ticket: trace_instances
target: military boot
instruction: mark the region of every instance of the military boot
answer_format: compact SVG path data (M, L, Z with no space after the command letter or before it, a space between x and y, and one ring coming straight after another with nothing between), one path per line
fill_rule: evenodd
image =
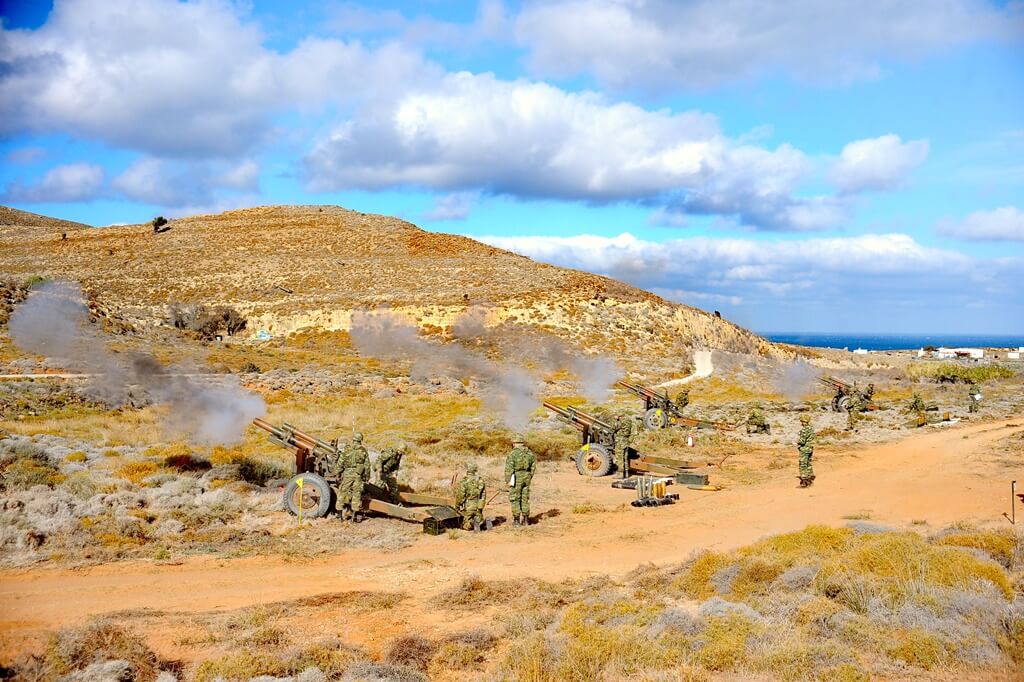
M520 525L519 516L518 514L514 515L513 516L513 527L517 527Z
M810 483L809 479L804 477L800 477L799 482L799 488L805 488L809 487Z
M364 520L364 516L359 512L355 512L353 515L353 521L356 523L360 523Z
M528 526L529 524L529 517L526 513L521 515L520 525L523 526Z
M474 520L472 526L473 532L477 532L481 531L481 524L479 520Z

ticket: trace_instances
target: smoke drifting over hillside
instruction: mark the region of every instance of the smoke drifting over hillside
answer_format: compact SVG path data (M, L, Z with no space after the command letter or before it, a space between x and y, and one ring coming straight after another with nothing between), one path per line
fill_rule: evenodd
M199 445L228 444L239 441L251 419L265 413L265 402L257 395L243 389L233 377L218 377L218 384L203 382L183 374L183 368L168 368L151 356L143 353L124 355L115 353L106 346L106 338L102 331L91 325L81 289L75 282L48 282L34 290L26 301L15 308L8 323L11 340L24 352L55 358L69 370L92 375L82 390L86 397L113 406L152 403L166 408L165 426L172 436L185 438Z
M503 351L522 363L535 363L544 371L567 370L576 377L581 393L591 402L603 402L609 397L611 386L624 374L615 360L609 357L583 355L555 336L531 334L524 331L495 328L486 326L486 310L481 307L472 307L453 323L452 332L457 339L468 342L485 341L501 345Z
M416 326L389 312L357 311L353 313L350 334L354 345L363 355L385 359L411 360L413 364L410 374L414 380L440 375L458 379L474 378L482 383L485 406L500 414L508 427L519 429L527 424L530 412L538 406L538 381L521 367L497 362L459 344L435 344L419 337Z

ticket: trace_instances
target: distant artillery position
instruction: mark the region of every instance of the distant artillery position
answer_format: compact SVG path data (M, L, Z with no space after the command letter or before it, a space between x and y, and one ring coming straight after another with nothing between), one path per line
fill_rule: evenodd
M615 385L630 391L644 400L644 412L642 420L645 427L651 430L664 428L670 425L681 425L694 428L713 429L720 431L732 431L736 429L736 424L731 424L726 422L707 420L684 416L682 409L689 403L688 394L682 392L679 396L685 396L685 400L681 397L675 401L671 400L665 391L660 393L651 388L619 380Z
M579 474L590 477L601 477L610 474L614 465L613 457L614 445L614 427L606 422L577 408L569 406L563 407L544 401L543 406L552 411L562 421L576 428L580 434L581 445L574 459ZM707 485L707 475L687 473L686 470L697 468L697 465L688 461L665 457L644 456L632 448L628 449L629 469L640 473L673 477L678 483Z
M285 487L284 506L291 514L309 518L325 517L333 507L341 480L333 465L341 454L336 444L310 436L287 423L276 426L256 417L252 424L270 434L269 440L280 447L295 451L295 474ZM462 516L455 508L455 501L449 498L406 492L397 492L397 503L388 490L372 483L364 483L361 510L423 524L424 533L436 535L448 528L459 528L462 524Z
M819 382L835 390L832 400L832 409L836 412L847 412L852 404L856 405L860 411L874 409L872 402L874 391L874 384L868 384L867 388L862 391L855 384L851 385L833 376L818 377Z

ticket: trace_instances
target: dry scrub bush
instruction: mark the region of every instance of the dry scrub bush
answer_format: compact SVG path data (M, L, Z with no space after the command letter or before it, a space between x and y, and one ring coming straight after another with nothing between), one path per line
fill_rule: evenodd
M159 662L156 655L140 637L106 620L97 620L85 626L61 630L49 638L42 653L31 657L17 670L19 679L30 680L54 680L77 671L81 671L93 664L116 660L125 661L130 665L133 680L148 682L155 680L159 671Z
M1010 378L1015 375L1014 369L1003 365L993 364L969 366L951 362L935 363L919 362L908 365L906 372L909 379L914 380L925 378L941 382L979 383L992 380Z
M420 635L413 634L401 636L391 641L385 654L385 662L412 668L422 671L426 671L430 661L438 649L438 644Z
M10 491L27 489L35 485L43 485L52 488L64 481L65 477L60 471L58 466L47 454L44 450L30 443L22 441L5 441L0 444L0 486L4 490Z

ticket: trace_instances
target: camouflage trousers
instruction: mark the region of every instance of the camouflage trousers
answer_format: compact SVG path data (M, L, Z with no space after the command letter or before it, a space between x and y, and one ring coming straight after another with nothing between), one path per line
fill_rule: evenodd
M969 402L969 413L974 413L978 412L978 401L971 399Z
M529 516L530 510L530 486L532 478L532 473L519 471L521 472L515 472L515 483L511 487L509 491L509 498L511 509L511 513L515 516L522 514Z
M473 528L474 522L481 525L483 522L482 505L477 501L467 501L461 510L463 518L462 523L463 530L469 530Z
M613 455L615 463L620 473L628 474L628 445L615 443L613 450Z
M343 474L339 485L337 502L338 508L348 506L356 511L361 510L364 482L359 474Z
M859 411L856 409L850 408L847 413L847 430L851 430L854 429L859 418Z
M393 474L385 474L381 476L381 485L388 493L392 501L397 502L399 499L398 495L399 493L399 487L397 477Z
M814 474L812 466L813 449L799 449L799 477L802 479L810 479L814 478Z

